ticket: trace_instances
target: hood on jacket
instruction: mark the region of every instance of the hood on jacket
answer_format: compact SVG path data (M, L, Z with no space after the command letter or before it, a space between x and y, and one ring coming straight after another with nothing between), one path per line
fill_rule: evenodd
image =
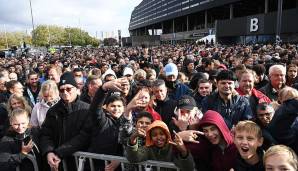
M164 122L159 120L155 120L154 122L147 127L146 132L146 136L145 145L148 147L154 145L150 135L151 131L153 128L157 128L157 127L162 129L167 136L167 142L172 141L170 132L167 126Z
M223 118L218 112L212 110L208 110L203 116L204 117L200 120L199 125L198 125L200 129L205 125L213 125L217 126L217 127L221 133L224 139L228 146L229 145L233 143L233 139L232 135Z

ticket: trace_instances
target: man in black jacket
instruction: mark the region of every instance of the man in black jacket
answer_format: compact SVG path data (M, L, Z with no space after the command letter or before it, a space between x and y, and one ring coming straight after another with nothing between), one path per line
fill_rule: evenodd
M174 118L175 116L174 111L177 105L177 103L176 101L171 99L168 97L167 88L165 84L165 81L159 79L154 82L152 86L153 88L153 93L155 97L156 106L155 104L154 109L154 110L160 114L162 118L163 122L164 122L168 125L171 121L173 116Z
M47 157L47 161L49 165L52 169L61 169L62 167L61 160L66 160L66 165L68 170L76 170L74 161L71 155L75 152L79 150L83 150L86 145L88 145L88 140L90 139L89 134L91 132L90 123L89 112L88 114L89 105L86 103L79 100L78 95L78 88L73 76L71 72L66 72L61 76L59 84L59 88L61 100L55 105L49 109L47 113L46 118L42 126L41 134L41 138L40 142L42 155Z

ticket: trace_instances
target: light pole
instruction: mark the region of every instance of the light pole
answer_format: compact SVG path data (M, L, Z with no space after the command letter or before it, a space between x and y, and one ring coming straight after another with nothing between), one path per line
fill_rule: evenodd
M6 46L7 50L9 46L8 45L8 40L7 36L6 25L4 23L4 30L5 36Z
M281 32L282 18L282 14L283 0L278 0L278 5L277 18L276 33L276 44L279 45L281 41L280 36Z
M34 32L35 28L34 25L33 14L32 7L31 0L29 0L30 6L31 17L32 29L33 29L32 34L32 44L34 41Z

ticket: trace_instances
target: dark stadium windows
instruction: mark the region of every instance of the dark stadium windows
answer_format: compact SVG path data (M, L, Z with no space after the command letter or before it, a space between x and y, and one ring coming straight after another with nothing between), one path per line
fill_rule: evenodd
M255 1L247 0L242 0L244 1L240 1L234 4L234 16L235 18L240 17L248 16L250 15L261 14L265 12L265 0L253 0ZM268 0L270 1L272 0ZM270 5L270 2L269 3Z
M204 10L203 12L199 12L192 14L189 15L189 30L197 30L204 29L205 25L204 26L205 20L205 15Z
M176 18L174 24L175 22L175 32L180 32L187 31L187 27L186 22L187 21L186 16L184 16L182 17Z

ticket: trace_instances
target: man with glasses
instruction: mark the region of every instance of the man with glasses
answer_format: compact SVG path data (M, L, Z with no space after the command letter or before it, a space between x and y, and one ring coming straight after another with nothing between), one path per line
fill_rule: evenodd
M75 81L73 73L67 72L61 76L60 81L58 86L59 88L61 100L59 102L49 109L46 115L46 118L42 126L40 144L41 151L43 156L46 156L49 165L53 170L62 169L62 160L66 160L66 166L68 170L75 170L75 164L72 154L77 151L84 149L88 142L90 129L90 123L91 123L88 112L89 106L88 104L79 100L78 95L78 87Z
M257 105L257 119L256 121L262 130L262 134L264 139L263 146L264 150L268 149L271 146L277 144L276 140L274 139L268 129L268 125L269 125L274 115L274 111L275 113L273 106L269 103L264 102Z

